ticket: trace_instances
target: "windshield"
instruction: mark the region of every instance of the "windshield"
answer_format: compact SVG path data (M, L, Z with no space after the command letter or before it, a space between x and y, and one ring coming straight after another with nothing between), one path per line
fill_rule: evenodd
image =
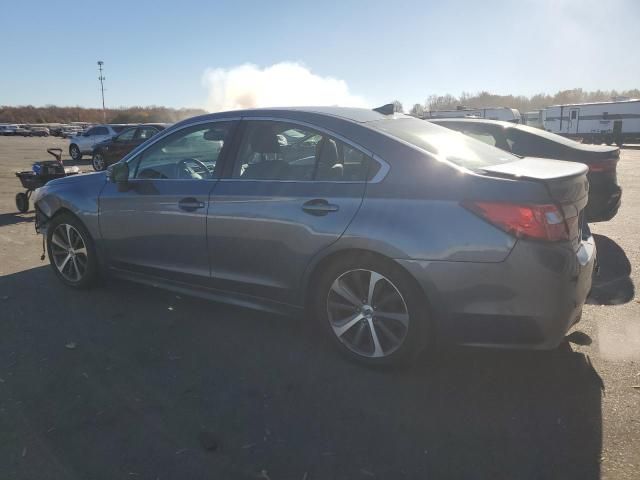
M122 131L127 128L129 128L129 125L122 125L120 126L112 126L112 129L117 133L121 132Z
M471 170L481 169L488 166L506 163L518 160L518 157L452 130L431 123L426 121L413 118L402 118L369 123L368 125L428 152L442 159Z

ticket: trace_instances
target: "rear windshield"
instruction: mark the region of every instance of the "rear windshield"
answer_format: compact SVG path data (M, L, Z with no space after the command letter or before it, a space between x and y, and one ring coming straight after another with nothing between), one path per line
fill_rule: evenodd
M368 123L367 125L377 129L459 166L473 170L480 169L488 166L501 164L519 160L516 156L510 154L460 133L431 123L426 121L413 118L400 118Z

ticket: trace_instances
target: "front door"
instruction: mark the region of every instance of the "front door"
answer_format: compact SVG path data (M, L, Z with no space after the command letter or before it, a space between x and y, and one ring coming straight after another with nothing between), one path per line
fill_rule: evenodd
M579 115L579 108L569 108L568 112L567 133L574 134L578 133Z
M125 130L112 139L108 147L103 153L107 165L118 162L121 159L134 147L134 137L136 133L136 128L134 127Z
M358 148L314 129L294 123L256 120L242 122L241 137L232 168L215 187L210 198L207 227L209 253L213 283L222 289L288 303L295 303L304 272L313 256L337 240L343 233L361 205L369 170L370 157Z
M210 122L185 127L158 140L128 161L130 181L124 185L108 183L100 194L99 219L103 245L110 265L119 269L195 283L206 283L209 279L209 266L206 235L206 219L209 195L218 180L218 161L233 124L229 122Z

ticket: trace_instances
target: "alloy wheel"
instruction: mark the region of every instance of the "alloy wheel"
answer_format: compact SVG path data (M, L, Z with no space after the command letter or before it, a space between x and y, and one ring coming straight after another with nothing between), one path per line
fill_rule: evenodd
M96 153L93 157L93 166L94 170L99 171L100 171L104 170L105 166L104 159L101 153Z
M51 237L51 253L53 257L54 263L59 273L67 280L74 283L80 281L84 276L87 270L88 262L87 249L85 241L77 229L71 225L62 223L56 227Z
M398 289L388 278L374 271L363 269L358 269L343 273L332 283L327 298L327 311L329 321L335 335L345 346L358 355L375 358L388 356L395 351L404 343L409 327L409 314L406 302Z

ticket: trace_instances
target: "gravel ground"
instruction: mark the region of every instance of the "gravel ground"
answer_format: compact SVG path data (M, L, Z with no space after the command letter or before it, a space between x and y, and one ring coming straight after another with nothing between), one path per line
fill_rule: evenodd
M420 362L407 371L374 371L353 365L335 354L305 322L185 297L124 282L110 281L102 288L80 293L63 287L40 257L43 244L33 229L33 213L15 214L14 196L21 188L13 172L48 157L45 148L68 145L60 139L0 137L0 479L366 479L375 478L636 479L640 470L640 308L633 287L639 281L640 229L636 221L640 205L640 149L625 148L618 170L623 192L623 207L613 221L594 225L603 270L580 322L565 345L553 352L514 352L462 349L445 353L435 362ZM81 169L90 169L88 160L80 162Z

